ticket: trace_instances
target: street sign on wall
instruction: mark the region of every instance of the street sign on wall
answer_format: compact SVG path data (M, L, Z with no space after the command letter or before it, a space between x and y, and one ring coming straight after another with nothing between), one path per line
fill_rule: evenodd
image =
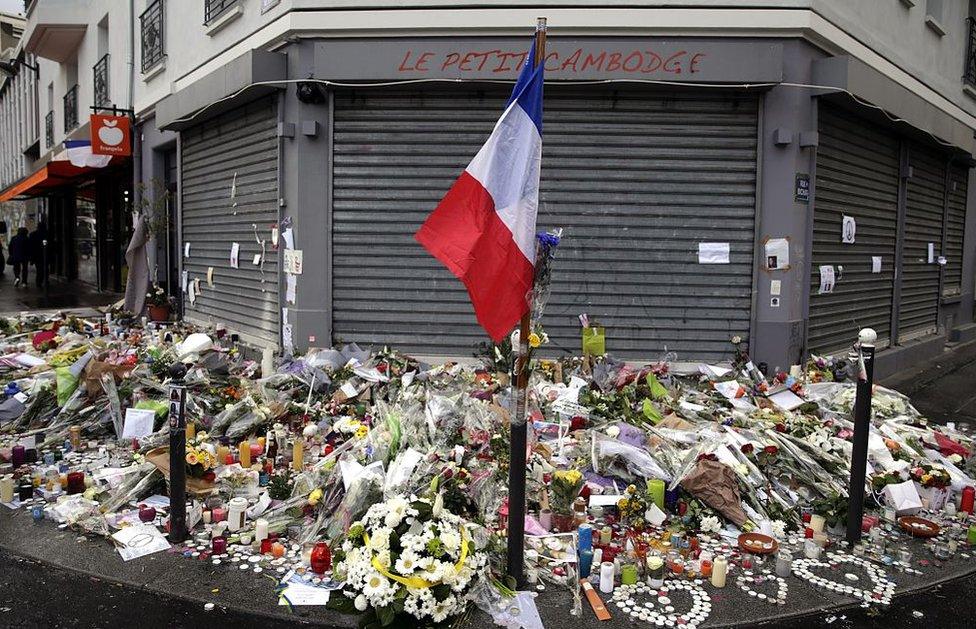
M90 118L91 144L92 153L98 155L131 156L131 130L130 119L126 114L121 116L93 114Z

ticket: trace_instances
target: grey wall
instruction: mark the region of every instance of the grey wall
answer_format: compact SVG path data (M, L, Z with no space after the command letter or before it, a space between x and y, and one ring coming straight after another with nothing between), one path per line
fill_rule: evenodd
M176 148L177 134L171 131L161 131L156 128L155 117L149 117L139 127L141 151L138 160L134 162L135 193L134 202L138 204L142 193L139 189L139 184L143 185L148 194L154 191L153 180L163 183L165 179L164 152ZM166 244L165 235L159 238L155 238L155 246L150 246L150 281L165 280L165 250Z

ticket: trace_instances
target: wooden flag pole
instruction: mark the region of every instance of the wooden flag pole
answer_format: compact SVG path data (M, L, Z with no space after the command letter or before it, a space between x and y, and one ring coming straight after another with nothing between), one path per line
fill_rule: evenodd
M515 581L517 590L525 588L524 554L524 524L526 508L527 427L526 423L527 389L529 378L528 352L529 346L531 305L520 321L519 351L516 366L516 408L511 423L508 516L508 532L507 563L508 575ZM546 18L539 17L537 23L535 41L534 68L540 63L544 63L546 39Z

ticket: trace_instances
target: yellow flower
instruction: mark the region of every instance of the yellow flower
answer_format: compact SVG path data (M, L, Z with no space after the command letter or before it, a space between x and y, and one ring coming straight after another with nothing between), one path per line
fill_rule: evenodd
M931 479L932 478L931 474L923 474L921 478L921 480L923 484L928 483Z
M323 495L323 491L319 488L317 488L310 493L308 499L309 503L314 506L320 501Z
M368 434L369 430L366 425L360 425L357 429L355 434L357 438L363 438Z
M577 484L582 478L582 473L579 471L574 469L572 470L559 470L554 473L554 477L571 484Z
M623 498L618 501L617 505L619 509L623 510L627 508L629 502L627 498Z
M529 335L529 343L530 347L535 348L539 347L541 343L541 338L534 332Z

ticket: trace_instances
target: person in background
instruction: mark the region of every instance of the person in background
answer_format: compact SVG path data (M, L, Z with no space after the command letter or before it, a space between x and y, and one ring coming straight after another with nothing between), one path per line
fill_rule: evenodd
M45 242L48 238L46 227L44 221L39 221L35 231L30 234L29 239L30 262L35 266L36 274L36 286L39 288L45 284L47 279L47 270L45 267Z
M27 227L20 227L9 243L9 261L13 267L15 280L15 286L26 285L28 277L28 271L30 259L30 245Z

